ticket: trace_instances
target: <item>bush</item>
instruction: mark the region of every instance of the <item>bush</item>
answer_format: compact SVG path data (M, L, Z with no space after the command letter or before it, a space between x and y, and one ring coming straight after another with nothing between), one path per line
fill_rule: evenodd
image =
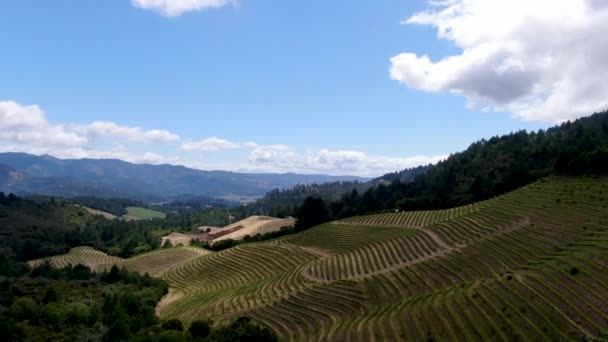
M26 297L21 297L16 300L10 307L10 314L12 318L18 321L28 320L38 315L40 308L32 298Z
M162 342L185 342L187 341L186 337L183 332L174 330L169 330L162 332L159 337L159 341Z
M67 319L67 315L66 311L62 305L55 303L51 303L43 307L41 317L43 322L48 326L52 328L52 330L59 331Z
M177 319L172 319L170 320L164 321L162 324L162 328L166 330L172 330L179 331L183 331L183 326L181 321Z
M208 336L210 332L211 328L211 322L207 321L204 321L199 320L192 322L192 323L189 329L189 331L190 335L194 338L204 338Z

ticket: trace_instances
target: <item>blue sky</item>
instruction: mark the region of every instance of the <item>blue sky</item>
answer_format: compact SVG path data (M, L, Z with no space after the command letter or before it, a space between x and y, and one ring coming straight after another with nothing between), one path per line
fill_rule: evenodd
M356 1L333 1L193 0L200 8L179 7L181 0L66 0L60 1L4 0L0 14L0 40L3 45L0 56L0 111L0 139L4 150L48 153L64 157L112 157L138 162L185 164L197 168L261 172L346 173L372 176L425 162L462 150L475 140L521 129L538 129L605 108L606 103L590 100L563 115L549 107L551 93L536 91L545 82L546 89L553 89L564 80L544 81L551 78L523 62L504 57L504 50L519 58L528 52L505 49L478 57L488 44L517 38L515 24L505 24L512 36L471 37L467 28L453 24L446 36L437 35L446 21L439 8L418 0ZM483 63L498 56L504 59L494 63L489 77ZM545 21L565 20L559 10ZM516 73L502 72L501 65L516 66ZM583 35L582 29L574 27L569 32ZM425 18L412 16L423 11L429 11ZM605 7L592 0L585 6ZM488 9L474 7L485 17ZM541 13L533 5L530 14ZM581 8L581 17L590 15ZM502 94L514 94L506 100Z

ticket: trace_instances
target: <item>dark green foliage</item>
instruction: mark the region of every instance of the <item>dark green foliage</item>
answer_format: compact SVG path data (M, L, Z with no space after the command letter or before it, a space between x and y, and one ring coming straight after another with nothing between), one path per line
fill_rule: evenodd
M241 317L229 326L220 328L211 332L205 341L229 342L230 341L273 342L278 341L277 337L272 332L265 328L261 327L250 320L249 318Z
M331 219L331 215L328 207L323 199L319 198L307 197L297 214L298 222L296 226L296 230L303 230L326 222Z
M608 112L604 112L548 129L535 132L523 131L489 139L483 139L473 144L465 151L453 154L448 159L426 169L412 181L404 181L398 177L387 177L392 183L384 182L367 190L361 195L354 191L343 194L340 199L329 204L331 219L396 209L409 210L441 209L463 205L487 199L511 191L548 175L566 175L599 174L608 172L608 133ZM324 216L324 209L316 208L318 215ZM304 221L304 226L310 225ZM304 204L300 210L304 210Z
M170 330L183 331L183 327L182 322L176 319L172 319L167 321L162 322L162 328L166 330Z
M283 190L277 189L268 192L265 196L247 207L249 214L260 214L277 217L283 217L294 216L306 199L306 198L311 197L321 198L326 201L331 201L338 200L342 194L355 190L360 191L364 191L372 186L372 183L350 182L332 182L334 183L314 184L298 185L292 188Z
M342 194L347 194L363 192L379 184L392 182L398 180L402 182L407 182L412 181L415 177L424 173L431 166L422 166L414 168L387 174L367 182L335 182L319 184L308 184L298 185L288 189L276 189L269 192L262 198L247 207L249 214L259 214L278 217L282 217L295 216L298 211L307 198L320 198L327 202L335 202L341 199Z
M197 339L204 338L208 336L211 330L211 322L207 321L204 321L199 320L192 322L188 330L189 333L192 338Z
M46 305L46 304L51 303L57 302L58 298L56 290L52 287L48 287L44 297L42 299L42 303Z
M90 197L77 197L75 198L71 198L70 202L94 209L102 211L118 216L122 216L127 214L126 207L145 207L145 205L141 202L128 199L114 198L108 199L104 198Z
M428 168L429 168L433 165L427 165L425 166L420 166L413 168L407 169L400 171L386 174L374 180L375 183L380 182L386 182L390 183L398 180L402 182L406 182L410 181L414 179L418 176L424 174Z
M76 340L130 341L131 337L158 324L158 320L154 314L155 305L167 291L167 284L162 281L116 268L108 273L96 274L84 266L67 267L62 269L51 269L47 263L40 267L8 278L3 278L0 282L0 333L4 341Z
M0 212L4 213L0 218L0 250L4 251L4 255L15 256L17 260L24 261L55 255L67 253L71 248L81 246L91 246L113 255L128 257L160 246L160 239L152 234L153 230L162 226L162 220L140 221L127 222L119 220L109 220L90 214L83 209L63 200L41 197L21 199L15 196L2 196L0 198ZM5 272L2 260L0 258L0 272Z
M571 267L569 271L570 275L574 276L580 273L579 269L575 267Z
M161 342L186 342L187 340L186 336L182 331L178 331L174 329L170 330L169 330L161 332L158 341Z

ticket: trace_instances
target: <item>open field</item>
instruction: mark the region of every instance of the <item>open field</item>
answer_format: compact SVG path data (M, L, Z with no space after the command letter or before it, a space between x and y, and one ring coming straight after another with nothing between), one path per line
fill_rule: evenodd
M144 219L165 218L166 214L161 212L144 208L138 207L127 207L127 215L124 215L125 218Z
M110 213L103 211L94 209L87 207L81 207L86 210L91 214L101 216L107 219L111 220L119 218L119 217Z
M208 253L186 248L160 250L120 262L128 267L160 276L170 284L171 292L156 309L162 319L178 318L187 324L193 320L210 318L221 324L240 316L251 317L276 332L282 340L374 341L395 340L590 340L608 338L608 177L598 178L549 178L496 198L475 205L446 210L363 216L321 225L301 233L265 242L242 245L216 253ZM53 264L65 263L70 254L56 258Z
M98 215L110 220L116 219L127 220L125 221L135 220L157 218L164 218L167 216L164 213L139 207L127 207L128 214L121 216L117 216L113 214L103 211L83 206L77 205L90 213L94 215Z

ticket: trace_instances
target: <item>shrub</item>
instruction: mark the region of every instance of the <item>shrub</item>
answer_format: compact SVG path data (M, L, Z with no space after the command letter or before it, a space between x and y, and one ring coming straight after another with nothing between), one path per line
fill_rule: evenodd
M173 319L165 321L162 324L162 328L166 330L170 330L183 331L183 326L181 321L177 319Z
M186 337L183 332L174 330L168 330L162 332L159 337L159 341L162 342L185 342L187 341Z
M211 328L211 322L209 321L204 321L199 320L192 322L192 323L189 329L189 331L190 335L194 338L204 338L208 336L210 332Z

